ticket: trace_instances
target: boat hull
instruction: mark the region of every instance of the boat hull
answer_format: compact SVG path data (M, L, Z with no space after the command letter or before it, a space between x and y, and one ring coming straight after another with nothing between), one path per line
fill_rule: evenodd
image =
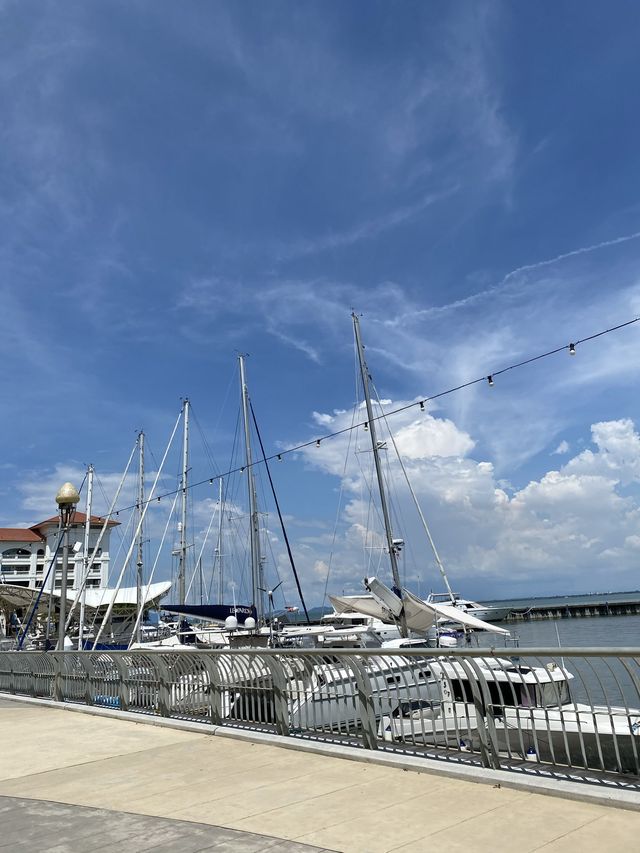
M385 740L423 745L452 747L475 752L481 749L480 725L486 730L493 729L498 750L512 757L564 766L581 767L627 773L640 773L640 711L620 709L594 708L576 705L569 709L519 708L508 708L505 713L492 715L492 719L477 719L474 707L457 702L455 709L435 703L407 717L384 718L379 731Z

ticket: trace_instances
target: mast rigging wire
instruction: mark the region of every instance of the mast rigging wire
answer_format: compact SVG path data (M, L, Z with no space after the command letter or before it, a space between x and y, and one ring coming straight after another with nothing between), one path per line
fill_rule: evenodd
M484 375L478 378L465 382L441 392L419 399L388 412L386 416L390 417L417 407L424 410L424 404L478 384L487 382L488 376L495 377L551 356L563 351L569 351L579 345L588 342L636 323L640 322L640 316L617 325L540 354ZM252 466L276 459L280 460L284 455L295 453L312 446L316 446L320 442L334 438L356 429L368 426L367 420L351 426L320 436L286 449L275 452L261 460L253 461ZM213 476L214 478L225 477L241 472L247 466L243 465ZM208 477L202 480L188 484L188 488L192 489L208 483L212 477ZM172 490L158 496L159 499L173 496L176 490ZM121 508L117 512L130 510L136 507L132 505ZM382 415L372 418L376 422L382 419Z
M307 622L307 624L311 624L309 614L303 594L299 578L289 540L286 530L275 488L265 453L264 447L253 407L251 401L249 401L250 410L259 443L270 485L287 550L299 595L304 611Z

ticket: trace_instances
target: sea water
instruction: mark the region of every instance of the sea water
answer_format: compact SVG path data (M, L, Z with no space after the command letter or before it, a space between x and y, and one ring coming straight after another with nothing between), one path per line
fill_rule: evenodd
M499 623L499 627L509 630L512 638L507 644L512 645L512 640L516 640L521 648L546 647L591 647L640 648L640 614L626 615L583 617L571 617ZM488 634L476 634L482 647L500 647L504 645L503 638Z

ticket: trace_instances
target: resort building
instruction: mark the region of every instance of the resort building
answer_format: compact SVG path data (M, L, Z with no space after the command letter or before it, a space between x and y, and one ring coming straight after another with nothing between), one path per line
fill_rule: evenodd
M62 570L62 547L58 550L55 572L49 570L59 539L59 516L54 516L28 528L0 528L0 582L33 589L60 589ZM111 529L120 523L109 519L99 547L97 543L105 522L104 518L91 515L88 554L88 559L94 558L86 584L87 588L107 588L109 576L109 541ZM72 517L69 534L69 555L67 587L70 591L79 588L83 572L84 560L83 546L85 535L86 514L76 511Z

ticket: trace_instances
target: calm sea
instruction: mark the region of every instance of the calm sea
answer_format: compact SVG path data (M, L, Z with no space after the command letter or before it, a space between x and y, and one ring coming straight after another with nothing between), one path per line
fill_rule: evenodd
M506 628L522 648L543 647L627 647L640 648L640 614L629 615L586 617L577 617L504 623L500 623L501 627ZM489 635L477 634L481 647L504 646L504 641ZM512 641L508 641L508 645L512 645Z

